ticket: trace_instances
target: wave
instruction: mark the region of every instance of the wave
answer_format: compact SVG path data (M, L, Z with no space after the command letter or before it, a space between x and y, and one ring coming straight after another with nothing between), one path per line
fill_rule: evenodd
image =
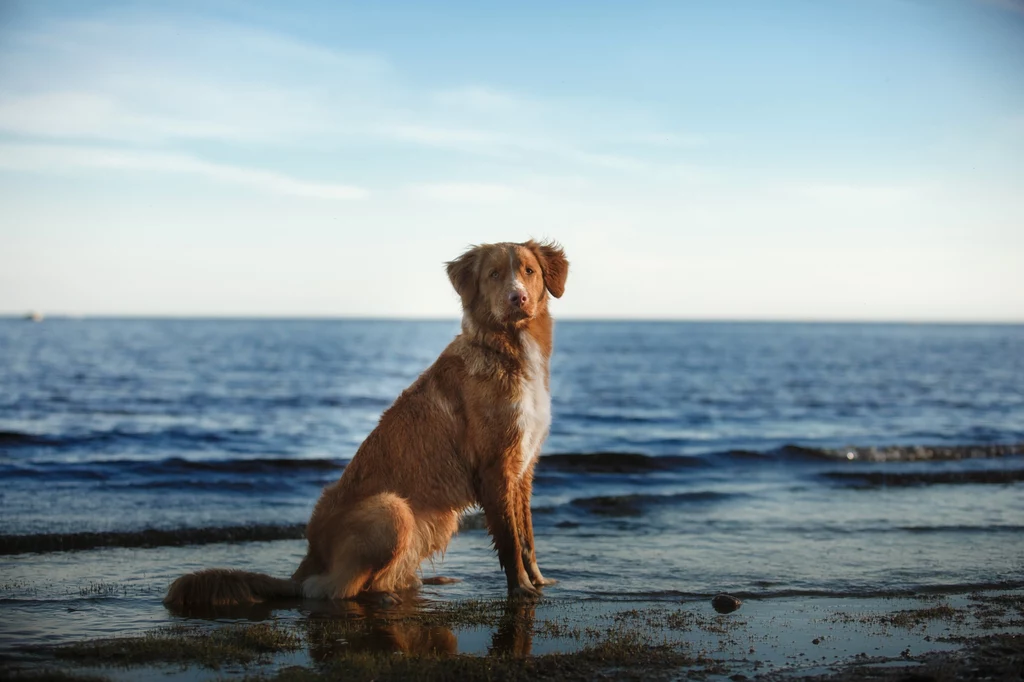
M1009 444L979 444L946 446L900 445L872 447L820 448L789 444L770 450L761 451L737 449L696 455L667 455L653 456L641 453L625 452L563 453L544 455L539 462L539 470L570 473L601 473L634 474L715 466L725 464L766 462L827 463L858 461L881 462L951 461L1024 455L1024 443Z
M698 457L686 456L652 456L638 453L620 452L596 452L592 453L568 453L544 455L540 458L538 466L541 470L568 473L611 473L620 474L643 473L693 467L707 466L708 462Z
M241 456L262 454L270 450L287 451L296 447L296 438L284 438L263 432L258 428L204 428L191 425L178 425L169 428L147 429L114 428L100 431L79 430L62 433L35 433L8 431L0 433L0 454L16 455L23 452L33 455L39 452L82 452L102 454L129 452L175 453L192 452L208 454L217 453L235 453Z
M898 526L893 530L916 534L933 534L944 533L967 534L986 534L999 533L1024 534L1024 525L1012 524L977 525L953 524L932 526L920 525L910 525ZM884 532L889 532L894 529L885 528L880 530Z
M686 468L733 462L779 461L796 462L862 461L875 462L904 461L939 461L993 458L1024 454L1024 443L991 442L998 434L975 428L973 443L958 445L932 445L910 444L871 446L820 447L791 443L763 450L739 449L719 450L690 454L663 454L653 456L644 452L610 451L552 453L541 458L542 465L552 471L606 473L641 473L645 471ZM111 450L127 447L151 451L251 453L258 458L261 449L275 448L272 436L255 429L209 429L179 424L156 430L115 428L110 430L43 433L14 430L0 430L0 453L15 455L22 449L30 451ZM657 441L659 451L692 447L693 442L674 441ZM920 437L941 440L944 435L920 433Z
M301 459L275 458L263 458L220 460L189 460L178 458L163 460L164 464L183 471L206 471L240 473L275 473L285 471L323 471L336 470L342 468L346 462L339 460L321 458Z
M674 471L731 464L788 461L835 461L847 459L845 453L786 445L777 449L762 452L746 450L732 450L695 455L649 455L640 453L626 452L563 453L544 455L539 459L538 471L581 474L642 474L663 471Z
M853 488L908 487L935 485L972 484L1006 484L1024 481L1024 469L1005 469L999 470L922 472L887 472L881 471L859 472L827 472L820 474L823 478L844 483Z
M0 432L0 447L7 449L19 447L43 447L67 449L108 444L122 444L142 442L152 445L162 443L186 442L196 444L217 444L226 443L232 440L232 434L177 427L158 431L129 431L120 429L72 434L36 434L12 431Z
M758 591L754 590L729 590L728 594L740 599L753 601L795 598L896 598L919 597L925 595L951 595L1018 590L1024 587L1024 581L1018 580L1001 581L929 584L886 589L868 586L851 587L841 590L822 588L796 588ZM674 590L655 590L651 591L591 591L592 598L612 600L691 601L710 599L723 591L693 592Z
M638 516L644 513L648 507L657 505L687 504L716 502L743 496L743 494L708 491L688 492L662 495L646 494L633 494L613 496L598 496L572 499L570 505L596 515L621 517Z
M21 432L11 431L0 431L0 446L19 446L42 445L49 444L50 440L43 436Z
M94 460L83 462L48 462L8 463L0 465L0 477L17 478L39 478L62 477L106 479L113 474L126 474L160 476L195 473L254 474L285 474L289 472L306 472L339 471L346 465L343 460L325 459L251 458L216 460L192 460L181 458L168 458L154 461L131 459Z
M789 445L765 451L733 450L706 453L701 455L651 455L635 452L552 453L541 457L537 467L538 481L552 480L565 475L617 475L640 476L669 472L758 466L762 464L816 464L951 461L1024 455L1024 444L985 444L954 446L901 446L831 449ZM175 477L186 487L194 480L200 486L210 487L210 480L198 480L214 474L243 477L304 475L317 478L339 475L348 460L337 458L245 457L203 458L166 457L161 459L117 458L83 460L39 459L36 451L28 458L14 457L17 447L45 445L60 453L67 440L14 431L0 431L0 452L9 456L0 460L0 479L18 479L104 481L128 477L128 483L145 484L137 477L169 480ZM925 485L937 483L1005 483L1023 480L1020 471L910 472L885 472L877 469L870 471L845 470L821 473L823 479L858 487ZM223 455L231 449L222 448Z
M576 473L639 473L700 467L733 462L841 462L855 461L882 462L947 461L1005 457L1024 455L1024 443L1009 444L980 444L947 446L901 445L874 447L818 448L789 444L767 451L731 450L690 456L680 455L653 456L639 453L611 452L550 454L542 457L539 466L543 469Z
M902 461L949 461L1006 457L1024 454L1024 443L1003 444L997 443L939 446L917 445L901 445L877 447L853 447L837 449L824 449L818 450L788 445L781 448L783 452L796 451L818 458L840 460L879 462Z
M147 529L136 531L110 532L85 532L57 534L0 535L0 555L88 550L106 547L145 548L209 544L215 543L265 541L300 539L304 537L305 524L260 524L254 525L224 527L190 528L170 530Z

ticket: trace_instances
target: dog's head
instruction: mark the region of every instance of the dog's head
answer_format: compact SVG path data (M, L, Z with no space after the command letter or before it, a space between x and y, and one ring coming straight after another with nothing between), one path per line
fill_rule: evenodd
M509 243L487 244L473 247L457 259L447 263L448 276L462 300L464 310L478 322L498 326L520 326L538 314L547 310L547 293L557 298L563 294L569 266L563 250L555 243L539 243L532 240L524 243Z

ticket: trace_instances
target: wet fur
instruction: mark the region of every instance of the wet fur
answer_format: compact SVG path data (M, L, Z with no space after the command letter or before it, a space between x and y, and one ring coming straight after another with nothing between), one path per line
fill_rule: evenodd
M373 594L389 594L421 585L416 573L422 560L444 550L457 529L460 514L470 506L481 505L511 594L536 594L540 586L550 583L537 566L530 506L534 466L550 422L549 363L552 347L552 323L548 309L549 296L562 296L569 265L559 245L531 242L478 245L447 265L448 277L463 301L462 331L430 366L386 411L338 480L323 491L307 527L308 552L289 581L241 571L210 569L183 576L171 584L164 603L174 606L256 603L271 598L300 596L317 599L346 599Z

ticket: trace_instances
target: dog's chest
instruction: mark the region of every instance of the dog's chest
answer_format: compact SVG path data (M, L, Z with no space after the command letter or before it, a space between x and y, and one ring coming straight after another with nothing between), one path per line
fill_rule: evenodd
M521 478L539 454L542 444L548 433L551 422L551 403L549 390L546 384L547 362L538 344L528 337L525 342L526 352L526 364L524 373L520 381L520 398L517 405L517 423L520 433L521 452L522 458L519 475Z

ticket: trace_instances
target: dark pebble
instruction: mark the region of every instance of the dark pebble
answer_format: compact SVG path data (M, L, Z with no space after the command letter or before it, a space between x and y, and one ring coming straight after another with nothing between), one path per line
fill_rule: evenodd
M730 613L740 608L742 603L738 598L725 594L718 594L712 600L712 605L716 612L724 614Z

